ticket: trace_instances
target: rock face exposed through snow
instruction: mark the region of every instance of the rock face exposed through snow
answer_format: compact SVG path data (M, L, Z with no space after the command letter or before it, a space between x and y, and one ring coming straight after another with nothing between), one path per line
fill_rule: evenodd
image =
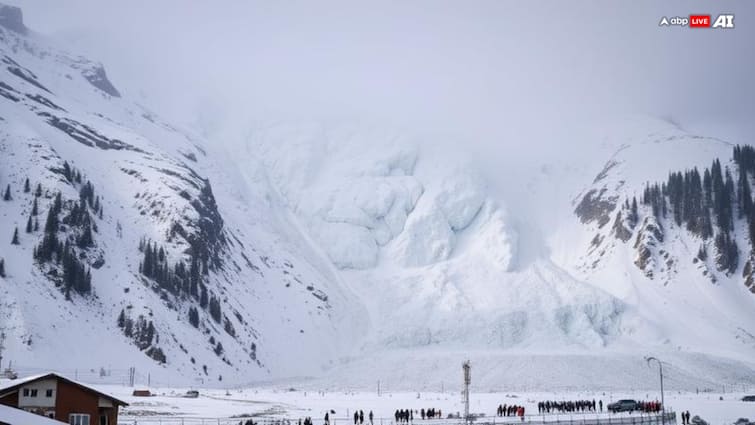
M20 34L25 35L28 31L23 21L23 15L22 10L18 7L0 4L0 26Z

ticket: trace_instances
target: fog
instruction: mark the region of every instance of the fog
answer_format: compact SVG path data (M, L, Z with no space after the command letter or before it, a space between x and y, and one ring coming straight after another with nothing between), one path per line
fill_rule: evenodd
M129 0L122 2L94 0L8 0L24 9L27 26L47 36L65 41L71 48L105 64L113 83L128 97L134 98L177 122L199 126L221 144L253 121L300 119L364 119L420 129L431 134L443 134L470 149L492 149L515 156L578 155L591 147L581 136L583 130L611 116L640 113L669 117L686 127L719 134L744 143L755 130L751 117L755 111L754 5L750 2L643 1L639 2L386 1L374 2ZM657 26L662 16L684 16L693 13L735 13L735 30L664 28Z

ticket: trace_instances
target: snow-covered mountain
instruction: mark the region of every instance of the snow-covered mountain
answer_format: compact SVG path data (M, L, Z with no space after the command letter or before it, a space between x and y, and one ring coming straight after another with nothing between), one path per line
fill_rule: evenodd
M699 349L702 343L707 346L706 351L724 353L746 359L755 346L753 296L750 260L752 248L749 227L750 217L740 210L744 197L751 198L751 194L741 195L742 178L748 188L753 176L747 164L735 162L733 145L717 139L689 134L669 123L643 121L627 127L624 142L575 201L575 212L583 226L571 241L578 241L581 249L573 250L571 258L565 255L564 261L574 266L574 275L604 289L622 300L642 306L643 313L653 324L664 344L687 350ZM723 202L725 210L720 218L717 214L719 202ZM731 222L728 230L722 229L724 216ZM671 174L680 173L678 188ZM716 192L716 174L721 181L721 189ZM654 195L653 188L657 185L658 193Z
M471 357L482 371L486 388L537 388L559 386L645 386L652 382L652 370L637 371L648 352L660 353L675 366L675 386L689 388L711 386L718 380L750 382L754 376L750 360L753 348L752 329L755 299L737 275L713 285L694 260L699 244L689 253L669 244L664 250L686 259L688 266L673 277L675 284L648 275L636 262L635 240L642 226L617 239L613 225L627 197L641 196L647 183L666 179L670 172L708 164L718 157L730 159L733 146L716 140L692 136L661 120L629 118L617 131L618 151L583 184L574 185L571 196L552 196L553 187L580 174L570 167L544 166L518 183L532 196L546 198L560 225L540 243L532 232L539 223L519 214L527 209L505 207L516 199L498 197L474 160L418 140L366 126L312 124L267 126L255 129L233 156L259 158L285 203L364 302L364 315L370 318L369 336L354 342L360 347L354 358L333 369L315 385L370 387L376 376L401 388L437 388L441 382L455 382L459 359ZM589 366L593 369L575 381L572 370ZM742 248L748 249L747 235L738 230ZM649 214L650 206L641 206L639 222ZM633 372L626 374L615 373L617 365ZM695 238L682 230L679 237Z
M745 284L750 242L745 219L737 218L731 232L741 252L735 270L722 271L713 239L706 239L708 259L697 259L702 239L642 202L645 184L666 181L670 172L709 167L716 157L733 169L732 146L718 140L698 137L660 120L631 121L611 131L618 151L586 181L568 165L545 166L506 184L523 188L504 195L495 189L497 174L483 171L476 159L448 145L376 124L311 121L254 126L239 143L168 124L111 84L102 66L70 53L24 27L19 9L4 6L0 10L0 48L3 62L0 83L0 188L9 198L0 202L0 234L8 238L0 247L6 276L0 278L0 326L6 334L4 358L23 366L67 369L138 368L161 382L201 382L219 385L311 375L320 377L312 384L371 387L377 378L406 389L457 381L458 362L468 357L483 371L487 388L564 386L637 387L653 382L653 371L636 372L645 353L660 353L672 362L672 387L690 387L755 381L755 296ZM547 211L527 211L511 193L549 200ZM551 215L557 225L545 235L532 216ZM573 369L584 369L583 379L573 380ZM625 204L635 197L641 202L635 210ZM10 244L17 228L18 244Z
M58 49L50 41L24 28L18 8L1 8L0 47L3 62L0 109L0 182L9 199L2 202L0 233L9 237L0 252L4 265L0 301L0 326L6 334L4 358L18 365L71 368L100 367L154 369L157 376L178 376L215 382L221 377L239 382L269 377L270 373L303 374L330 360L338 351L340 338L363 327L358 318L344 320L354 299L322 255L286 217L286 211L276 205L274 193L248 189L233 170L206 154L203 140L166 123L145 108L120 96L100 65ZM60 193L57 231L48 231L49 212ZM57 236L57 247L44 245L48 234ZM92 243L80 243L84 232L91 233ZM16 228L19 244L9 244ZM84 278L69 277L79 268ZM35 255L44 246L49 255ZM301 347L307 347L307 356L300 356ZM33 227L25 232L28 219Z

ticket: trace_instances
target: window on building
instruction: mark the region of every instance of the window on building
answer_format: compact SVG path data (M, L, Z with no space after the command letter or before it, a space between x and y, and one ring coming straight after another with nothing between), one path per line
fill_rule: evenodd
M37 397L38 394L38 390L36 389L31 389L30 393L30 397Z
M90 415L86 414L81 414L75 413L69 415L69 424L72 425L90 425Z
M24 388L22 393L24 397L28 397L30 393L30 390L28 388Z
M100 418L99 425L108 425L108 416L103 414L104 415L100 415Z
M46 397L51 398L53 395L53 390L51 389L47 389L46 392Z

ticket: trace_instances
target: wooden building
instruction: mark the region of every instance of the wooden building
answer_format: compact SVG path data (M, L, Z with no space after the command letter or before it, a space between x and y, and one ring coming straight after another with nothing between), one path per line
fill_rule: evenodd
M66 423L30 413L19 409L6 406L0 404L0 425L66 425Z
M15 380L5 385L0 385L0 404L12 407L74 425L117 425L118 410L120 406L127 406L127 403L87 386L54 373L41 375Z

